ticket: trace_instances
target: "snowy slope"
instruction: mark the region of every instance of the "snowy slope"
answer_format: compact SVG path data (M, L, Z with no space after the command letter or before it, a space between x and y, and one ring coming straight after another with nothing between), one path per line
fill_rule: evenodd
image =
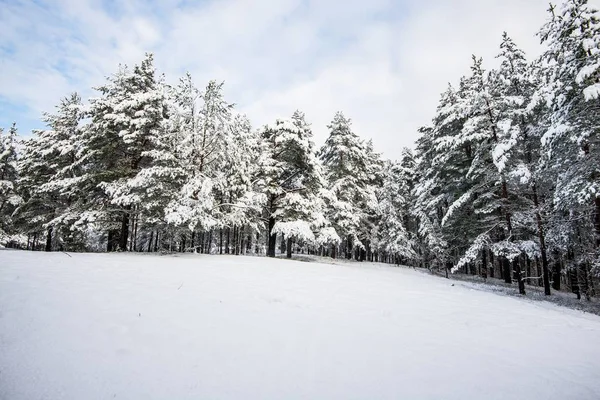
M124 254L50 254L0 250L0 399L430 399L600 399L600 317L465 288L409 270L371 265L328 265L250 257L218 256L163 256Z

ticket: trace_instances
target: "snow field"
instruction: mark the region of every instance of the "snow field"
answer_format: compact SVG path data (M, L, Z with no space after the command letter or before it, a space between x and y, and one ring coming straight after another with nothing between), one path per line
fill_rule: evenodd
M541 303L533 303L467 288L410 270L370 264L331 265L252 257L184 255L166 256L128 254L63 254L0 250L0 399L285 399L600 399L600 317Z

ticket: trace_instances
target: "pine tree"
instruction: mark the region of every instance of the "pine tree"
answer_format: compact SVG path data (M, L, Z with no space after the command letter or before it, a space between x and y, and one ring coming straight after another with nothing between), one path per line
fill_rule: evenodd
M326 224L320 209L320 193L323 182L319 164L315 155L310 126L305 122L304 115L297 111L290 120L277 120L274 125L266 126L262 131L262 149L264 156L260 174L263 188L266 198L265 217L267 221L268 254L271 258L275 256L276 239L278 233L285 235L288 240L287 248L290 249L293 239L309 242L316 242L315 232ZM291 257L291 250L288 250L288 257Z
M410 195L410 180L412 172L398 162L387 162L384 171L383 184L378 190L378 208L379 220L377 226L377 247L383 252L389 254L400 264L415 259L414 246L411 233L407 230ZM405 149L404 154L408 157L409 151Z
M80 121L82 117L82 103L78 93L74 93L60 101L55 114L45 113L44 120L50 129L34 131L35 137L26 141L22 157L19 164L20 182L25 200L16 213L23 231L31 235L46 230L46 251L51 251L55 245L68 249L83 249L82 238L70 229L70 220L56 218L64 214L79 193L69 191L70 183L77 175L76 161L77 157L77 140L80 134Z
M338 235L344 239L346 257L351 258L354 247L365 248L360 238L365 236L365 230L361 231L362 223L366 220L368 211L360 207L373 199L374 193L369 191L370 179L375 179L375 171L368 171L370 162L365 143L351 130L351 121L338 111L328 127L330 131L329 136L319 152L319 156L323 164L325 177L331 196L327 210L327 217Z
M231 202L225 193L215 188L217 175L222 173L224 158L232 125L232 113L233 105L226 102L223 95L223 84L211 80L203 92L195 87L188 73L181 81L175 92L175 102L179 109L179 122L178 126L180 141L177 148L180 164L185 176L181 188L167 207L167 221L178 226L184 225L193 231L197 229L207 230L219 225L223 226L226 221L219 220L216 211L220 204Z
M0 238L6 238L7 235L13 233L14 228L13 223L13 213L18 205L23 201L19 194L17 184L18 176L17 161L18 163L17 146L17 131L16 124L13 124L6 135L0 128Z
M556 187L553 199L556 219L577 221L573 224L569 221L572 246L576 268L581 270L586 296L591 297L591 265L598 256L600 244L600 154L598 99L600 92L600 22L596 10L587 5L587 0L567 0L559 10L554 7L550 7L550 19L542 28L539 35L548 48L542 57L545 62L544 75L545 81L538 91L537 98L545 100L548 108L548 128L542 139L543 162L546 172L556 177Z

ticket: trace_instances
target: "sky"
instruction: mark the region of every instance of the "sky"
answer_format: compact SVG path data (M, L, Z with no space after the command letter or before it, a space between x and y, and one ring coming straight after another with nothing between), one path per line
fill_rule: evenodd
M225 98L236 105L237 111L247 114L255 127L289 116L297 109L305 112L319 146L327 136L327 125L338 110L352 119L354 131L362 137L373 140L375 149L389 158L398 158L403 147L412 147L418 135L417 128L429 123L435 111L440 93L468 72L472 54L483 57L486 68L494 68L502 32L506 31L530 57L539 55L542 49L535 34L547 18L548 0L160 0L0 0L0 127L8 127L14 120L22 134L43 126L42 113L52 111L61 98L76 90L85 98L97 95L92 88L98 86L123 63L132 65L142 60L145 52L154 52L157 69L166 75L167 82L174 83L188 70L199 87L211 80L225 81ZM590 4L598 8L600 0L591 0Z

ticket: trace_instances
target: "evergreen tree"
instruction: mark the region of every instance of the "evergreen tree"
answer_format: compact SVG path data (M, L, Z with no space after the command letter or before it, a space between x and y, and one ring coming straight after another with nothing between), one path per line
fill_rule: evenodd
M284 234L288 241L287 249L291 248L291 239L312 242L316 240L315 232L326 224L320 209L320 193L323 183L320 168L315 155L310 126L304 121L304 114L297 111L290 120L277 120L274 125L266 126L262 131L262 149L264 157L260 174L263 188L266 198L265 217L267 221L268 249L268 256L275 257L276 238L278 233ZM288 249L288 258L292 254Z
M544 75L545 81L538 91L536 98L545 100L548 108L548 128L541 140L544 167L547 173L556 177L554 196L555 219L575 221L562 224L569 234L572 245L570 249L587 296L591 296L591 266L598 258L600 243L600 154L598 99L600 92L600 22L596 10L589 6L587 0L567 0L558 11L553 5L549 10L550 19L541 29L540 36L547 49L543 56L545 62Z
M69 221L57 217L64 214L79 193L69 191L70 184L78 174L76 163L78 147L77 140L80 134L80 121L82 117L82 105L80 97L76 92L61 100L55 114L44 114L44 121L50 129L34 131L35 136L25 142L23 154L19 164L20 176L19 182L25 199L17 211L21 229L24 233L36 235L42 231L46 231L46 251L51 251L55 245L68 249L83 249L83 239L70 229Z
M328 188L332 194L327 211L327 217L338 234L344 239L346 256L351 258L354 247L364 248L364 244L360 240L361 236L364 240L365 230L361 231L362 223L366 220L368 211L360 207L373 199L374 193L369 191L369 183L376 178L374 170L368 170L370 164L365 143L351 130L351 121L340 112L338 112L329 126L330 133L319 153L323 166Z
M17 182L18 178L18 173L17 164L18 160L17 149L17 131L16 124L13 124L7 134L0 128L0 238L4 238L14 230L13 221L13 213L18 205L23 201L18 192Z

